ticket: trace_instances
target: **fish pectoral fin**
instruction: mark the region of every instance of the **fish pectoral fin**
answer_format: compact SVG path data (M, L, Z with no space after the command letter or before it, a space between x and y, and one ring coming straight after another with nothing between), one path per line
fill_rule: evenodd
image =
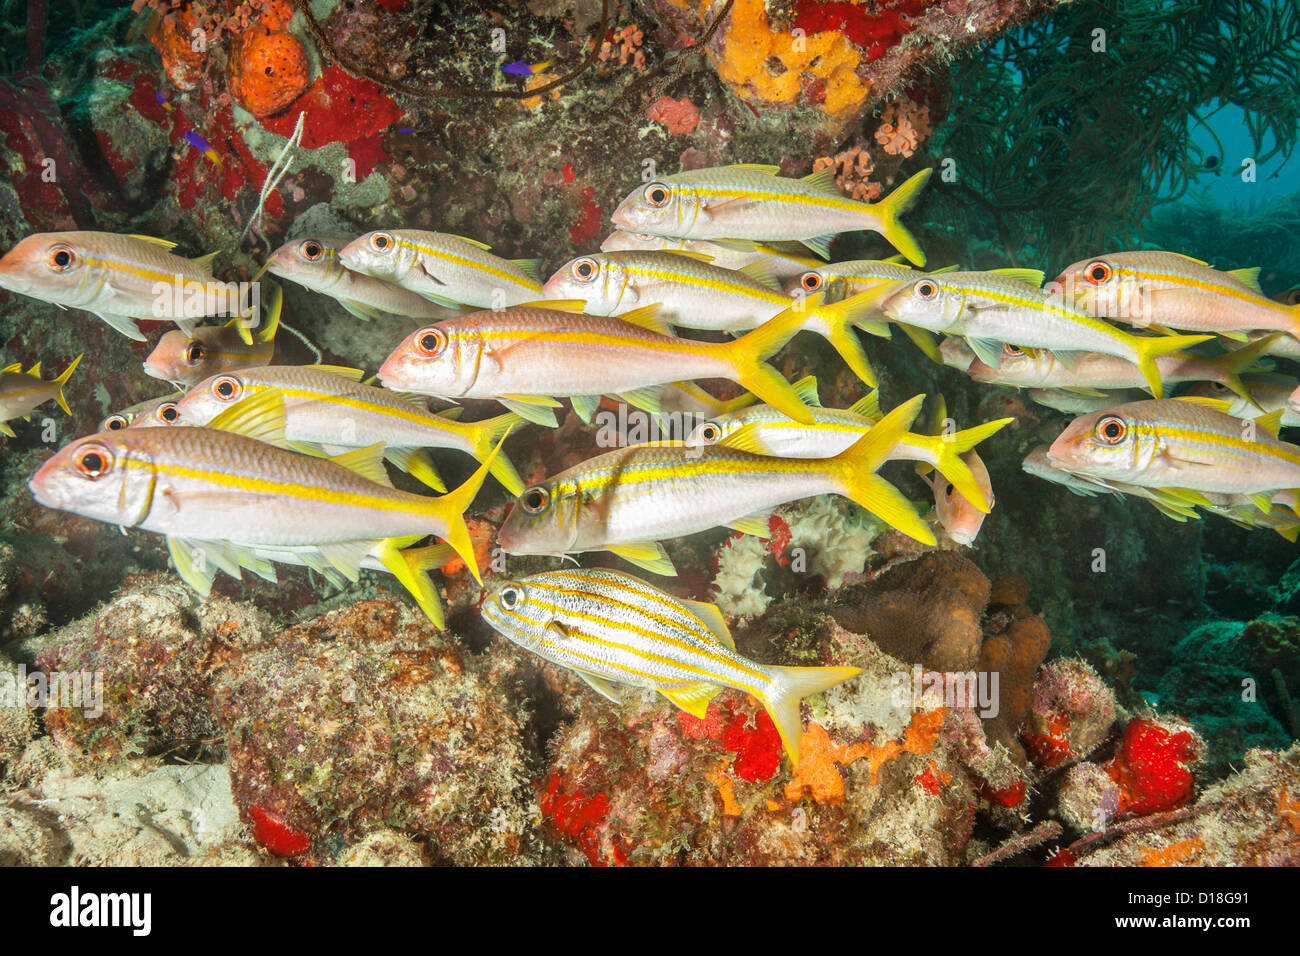
M570 396L570 402L575 412L584 423L590 425L596 410L603 396L597 395L586 395L584 396Z
M380 310L365 305L356 300L341 298L336 300L344 309L355 317L366 321L379 318L381 314Z
M659 387L646 387L622 393L618 396L627 403L650 414L658 416L662 413L661 402L661 391Z
M235 578L241 578L238 564L228 560L219 546L208 542L199 542L168 535L166 541L172 561L180 577L192 588L205 598L209 595L217 570L225 570Z
M616 704L621 704L621 700L613 683L607 679L583 670L572 669L585 683L602 696Z
M1255 493L1247 495L1251 503L1262 513L1267 514L1271 512L1273 508L1273 504L1270 495L1266 493Z
M659 303L651 303L618 315L620 320L663 336L675 337L672 329L662 318L659 314L660 307Z
M237 434L275 445L282 445L284 441L285 415L283 392L277 388L270 388L246 398L220 413L208 423L207 427Z
M96 312L95 315L120 333L136 341L147 341L146 337L141 333L133 318L126 316L110 313Z
M749 534L764 539L768 539L772 536L769 524L772 512L762 512L744 517L728 522L724 525L744 534Z
M531 401L523 401L518 397L505 396L497 398L501 405L528 421L549 428L558 428L558 422L552 407L539 405Z
M722 645L734 651L736 645L722 614L716 605L683 599L679 599L713 634Z
M355 583L359 578L361 561L381 542L377 540L354 541L316 545L318 553L351 582Z
M607 546L606 550L619 556L636 566L655 574L669 577L676 576L677 571L662 545L657 542L651 541L611 546Z
M358 448L330 457L331 461L356 473L369 480L388 487L392 487L390 479L384 465L385 444L380 442L362 448Z
M994 340L970 337L966 341L979 360L991 368L1000 369L1003 352L1003 343Z
M660 690L660 693L682 709L699 719L706 719L709 702L720 693L722 688L717 685L702 682L674 690Z

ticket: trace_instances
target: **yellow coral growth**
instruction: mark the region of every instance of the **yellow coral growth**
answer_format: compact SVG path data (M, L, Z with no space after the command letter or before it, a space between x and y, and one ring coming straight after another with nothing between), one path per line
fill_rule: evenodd
M1197 837L1173 843L1163 848L1147 848L1142 851L1141 865L1152 867L1167 867L1177 865L1189 861L1205 849L1203 841Z
M861 55L848 38L836 30L796 38L793 34L773 32L762 0L736 0L731 12L729 26L722 45L723 55L720 59L710 50L720 77L744 99L758 99L773 103L792 103L801 92L804 73L821 78L825 83L824 111L834 117L847 114L860 105L867 95L868 87L856 73ZM775 57L785 69L774 75L767 63Z

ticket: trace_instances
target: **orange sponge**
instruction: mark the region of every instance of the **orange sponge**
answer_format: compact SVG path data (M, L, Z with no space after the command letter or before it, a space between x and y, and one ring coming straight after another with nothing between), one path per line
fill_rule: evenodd
M306 53L299 40L290 33L259 26L244 33L237 43L231 60L228 78L229 89L234 100L258 118L273 116L287 109L310 86L309 67Z

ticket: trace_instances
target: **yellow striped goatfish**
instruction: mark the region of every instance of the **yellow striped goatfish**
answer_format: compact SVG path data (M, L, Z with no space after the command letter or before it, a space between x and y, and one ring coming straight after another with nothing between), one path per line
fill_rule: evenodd
M847 409L822 408L816 402L816 381L808 379L795 384L807 404L811 406L814 425L799 424L768 405L754 405L712 418L698 425L685 441L687 446L708 446L724 442L741 429L749 428L752 447L764 455L793 458L829 458L844 452L872 430L883 416L878 403L878 393L874 391ZM990 501L972 473L960 456L1011 422L1013 418L1004 418L949 435L922 435L905 431L886 459L917 461L936 469L964 496L985 513L990 509Z
M340 258L340 251L348 241L309 237L288 242L277 249L268 259L264 269L271 274L294 282L310 290L333 298L351 314L362 319L376 318L385 314L423 319L447 318L449 310L402 286L345 267Z
M340 260L345 268L394 283L444 307L504 308L541 298L537 272L537 260L507 260L491 254L488 246L475 240L443 233L406 229L370 232L350 242L339 251Z
M1300 488L1300 448L1276 437L1280 410L1250 422L1235 418L1223 411L1228 403L1194 398L1137 401L1083 416L1071 423L1049 448L1049 461L1054 467L1105 481L1116 481L1147 487L1249 495Z
M856 297L834 305L826 305L820 296L808 301L793 299L782 291L773 276L760 265L737 271L721 268L694 254L663 252L615 252L576 258L557 271L542 287L547 299L584 300L587 314L621 316L652 304L657 305L656 317L667 325L735 333L754 328L791 308L804 309L804 330L819 333L831 343L858 377L873 388L877 380L868 359L852 328L856 326L888 338L888 328L884 323L870 320L874 305Z
M1266 298L1258 285L1259 268L1218 271L1202 261L1171 252L1137 251L1113 253L1069 265L1056 280L1066 297L1094 315L1119 319L1135 326L1149 326L1214 333L1245 341L1247 332L1258 330L1281 331L1300 339L1300 305L1289 305Z
M1300 402L1296 401L1299 383L1294 377L1262 373L1243 375L1243 381L1250 395L1250 400L1231 394L1231 390L1217 382L1199 382L1188 389L1186 395L1225 401L1230 404L1223 410L1234 417L1242 419L1258 417L1260 413L1281 412L1281 427L1300 427Z
M737 271L760 262L768 273L782 281L794 277L815 266L818 261L793 249L802 250L802 245L793 243L779 244L758 243L748 240L727 240L719 242L658 236L616 230L601 242L601 252L643 252L656 251L692 253L706 256L716 266Z
M777 457L761 454L754 425L743 427L718 444L698 448L679 442L646 443L617 449L580 464L522 492L498 533L498 544L509 554L563 555L606 549L656 574L676 573L658 541L723 526L767 538L769 512L781 504L821 494L842 494L901 531L927 544L936 543L931 531L899 491L875 473L899 443L918 412L924 396L918 396L890 412L851 447L834 457L819 459Z
M625 231L689 239L742 239L766 241L798 240L823 259L828 259L831 240L840 232L866 230L878 232L912 263L924 265L924 253L898 218L915 203L932 173L930 168L917 173L876 204L849 199L839 188L829 167L799 179L777 176L779 166L741 164L679 172L638 187L622 201L610 217L616 227Z
M482 605L483 618L507 639L551 662L573 670L597 692L618 703L614 682L656 690L682 709L703 720L711 700L727 687L745 692L761 702L775 724L793 766L799 764L802 730L800 700L856 676L859 667L789 667L759 664L740 655L717 606L676 598L631 575L607 569L576 569L541 573L503 583Z
M179 421L179 413L175 411L177 393L172 393L167 395L142 401L110 414L100 422L97 431L116 431L130 427L133 423L158 416L159 421L167 423L167 419L174 415ZM173 411L165 413L158 411L166 405Z
M136 318L172 322L187 330L201 317L221 314L240 315L244 310L236 283L222 283L211 274L215 253L192 260L171 254L176 243L153 237L89 231L35 234L20 241L0 261L0 287L66 308L79 308L94 314L121 333L137 341L146 340L135 324Z
M977 382L1027 388L1031 387L1081 390L1086 393L1101 390L1141 388L1147 383L1142 370L1132 361L1103 353L1082 353L1070 355L1068 363L1049 350L1026 351L1009 343L1003 347L1000 365L995 368L976 358L968 368L968 374ZM1175 353L1156 357L1155 364L1160 378L1165 383L1200 382L1219 383L1249 403L1253 396L1240 374L1256 365L1279 334L1274 335L1223 355L1209 357L1188 353Z
M674 337L658 319L653 306L616 318L581 314L582 302L557 300L503 309L476 312L420 329L408 336L386 359L377 376L386 387L451 399L494 399L529 420L554 427L555 397L569 397L580 415L588 420L603 394L619 394L632 404L658 414L658 387L684 379L723 378L737 383L798 421L811 422L810 414L788 382L766 361L800 330L805 316L791 309L734 341L713 344Z
M152 377L188 387L214 374L239 368L268 365L272 360L275 350L275 338L280 325L283 302L283 291L276 283L267 283L270 293L263 306L266 318L248 343L244 339L245 332L238 317L225 325L196 328L189 332L174 329L164 334L143 364L145 373Z
M447 542L478 577L477 561L463 516L485 478L490 463L485 463L461 486L443 497L427 498L392 488L376 445L329 459L302 455L282 447L284 428L283 397L269 390L234 407L204 428L130 428L99 433L70 443L48 460L28 483L33 496L42 505L126 527L136 527L165 535L178 572L196 589L206 592L217 569L229 570L235 554L240 565L255 570L268 559L258 552L292 551L300 561L331 566L353 581L366 557L375 557L426 606L425 592L413 578L411 566L398 552L398 545L415 536L434 534ZM432 620L441 612L425 607Z
M239 402L269 390L279 390L284 402L284 439L296 445L318 446L311 450L332 452L382 443L386 459L439 492L447 490L425 448L450 448L465 452L481 462L491 460L490 471L513 496L522 492L523 484L512 463L502 453L492 454L501 437L523 419L511 412L479 422L462 422L435 414L399 394L361 382L362 370L328 366L270 366L220 374L198 384L177 401L178 424L205 425Z
M5 422L17 418L29 419L29 413L46 401L55 400L65 413L72 415L63 394L63 388L81 361L82 355L78 355L58 377L50 381L42 380L39 361L24 373L19 362L0 369L0 435L15 437L15 433Z
M880 307L891 320L964 337L977 356L992 368L1000 367L1005 344L1055 351L1068 364L1071 352L1098 352L1135 362L1155 397L1164 395L1155 359L1207 340L1210 336L1177 336L1141 337L1115 327L1103 319L1094 318L1067 305L1051 293L1038 287L1043 274L1030 270L1013 269L988 272L958 272L922 275L896 290Z

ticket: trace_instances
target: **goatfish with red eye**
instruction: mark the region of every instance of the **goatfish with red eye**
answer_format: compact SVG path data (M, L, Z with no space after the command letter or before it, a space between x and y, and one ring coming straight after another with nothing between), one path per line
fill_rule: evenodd
M888 319L915 325L933 331L963 336L978 358L992 368L1000 367L1005 345L1051 350L1068 365L1073 353L1093 351L1134 361L1154 396L1164 395L1156 360L1159 356L1181 351L1210 338L1206 335L1141 337L1071 307L1050 292L1039 287L1043 273L1032 270L1006 269L989 272L955 272L944 274L925 274L903 285L880 305Z
M929 430L941 448L966 445L966 449L955 456L965 471L963 484L954 481L950 474L960 473L950 462L946 465L922 459L916 470L923 481L930 487L934 497L934 515L945 535L956 545L968 547L973 545L982 527L986 514L990 513L996 502L991 480L985 465L969 439L963 441L963 434L978 433L979 429L970 429L966 433L946 430L952 425L943 396L938 396L933 404ZM988 435L1014 420L1007 418L980 426Z
M715 266L733 270L739 270L758 264L778 280L783 281L794 277L815 266L820 261L805 254L802 243L760 243L747 240L731 240L713 241L676 238L633 233L616 230L603 240L600 247L602 252L681 252L704 256Z
M1133 402L1083 416L1072 422L1049 448L1049 461L1055 467L1104 481L1166 489L1184 489L1191 493L1263 495L1265 501L1273 492L1300 488L1300 448L1276 437L1281 410L1248 421L1227 414L1228 402L1198 398L1174 398Z
M602 396L611 393L652 414L659 414L659 386L684 380L723 378L735 382L798 421L811 422L810 413L786 380L766 361L801 329L806 315L791 309L729 343L707 343L674 337L658 318L654 305L617 317L585 315L582 301L552 300L504 309L475 312L420 329L408 336L388 357L377 374L381 383L389 388L452 399L494 399L526 419L554 428L559 396L569 398L580 417L589 422Z
M1075 390L1031 388L1025 390L1025 395L1034 402L1062 413L1074 416L1107 409L1123 403L1142 400L1150 397L1145 391L1138 389L1099 390L1094 393Z
M1218 382L1199 382L1192 385L1185 394L1189 396L1221 400L1228 403L1224 410L1231 416L1241 419L1254 419L1262 413L1281 411L1281 427L1300 427L1300 403L1293 402L1292 398L1300 384L1294 377L1269 373L1243 374L1242 379L1251 397L1250 401L1233 394L1230 389Z
M875 205L851 199L838 188L832 168L821 169L801 179L781 177L777 166L748 164L682 171L635 188L610 215L615 227L630 232L689 239L742 239L764 241L800 241L822 259L829 259L830 243L838 233L863 230L878 232L912 263L923 266L925 258L916 240L901 222L900 216L915 204L934 170L925 169L910 178Z
M677 598L629 574L611 569L577 569L541 573L505 582L490 593L482 605L483 620L510 641L552 663L574 670L594 691L617 703L616 683L655 690L692 715L704 720L710 701L727 687L759 699L773 721L793 766L799 764L802 729L799 702L861 673L856 667L788 667L759 664L740 655L717 606Z
M280 326L283 303L283 290L273 282L263 284L270 291L263 306L265 320L259 322L250 342L245 342L244 318L235 318L225 325L200 327L188 332L173 330L164 334L143 364L144 372L152 377L180 386L189 387L215 374L236 369L269 365L274 357L276 335Z
M314 366L273 366L222 373L197 384L176 402L177 419L168 424L206 425L240 402L266 391L276 390L284 397L285 439L296 448L316 454L336 454L347 449L383 444L385 459L438 492L447 490L427 449L444 448L465 452L481 462L491 460L490 472L514 497L523 491L523 482L504 453L494 451L502 436L524 420L511 412L482 421L464 422L428 410L404 396L361 381L364 373L358 369L318 365Z
M339 254L348 240L308 237L287 242L272 253L263 268L272 274L334 299L351 314L364 320L390 315L422 319L447 318L455 312L399 285L344 267Z
M238 283L223 283L212 275L213 254L190 260L173 254L176 243L153 237L89 231L35 234L22 240L0 259L0 288L64 307L89 311L121 333L137 341L146 341L134 321L138 319L173 322L184 330L190 330L202 317L227 314L237 316L246 310Z
M755 328L791 308L805 310L804 330L824 336L861 380L873 388L877 379L866 354L853 329L857 327L888 338L889 330L883 322L871 320L872 304L859 296L830 306L822 296L793 298L782 291L775 278L760 264L737 272L713 265L703 257L685 253L657 252L614 252L579 257L566 264L543 285L543 294L549 299L584 301L586 314L621 316L654 303L658 320L670 326L737 333Z
M139 402L108 415L99 423L97 431L116 431L131 427L135 422L153 418L156 412L165 405L174 406L177 394L173 392L167 395L149 399Z
M1084 394L1097 395L1100 391L1141 388L1146 385L1146 377L1137 365L1126 359L1102 353L1074 353L1067 363L1049 350L1025 350L1009 343L1003 347L1000 365L993 367L976 358L968 368L968 375L977 382L1028 388L1072 389ZM1156 357L1155 365L1161 380L1166 383L1201 382L1218 383L1250 404L1254 397L1242 377L1242 373L1257 366L1280 333L1275 333L1239 349L1216 356L1206 356L1190 353L1174 353Z
M816 381L810 377L795 384L800 396L811 409L815 424L805 425L793 421L769 405L753 405L713 417L699 424L685 441L686 446L704 447L724 442L741 429L749 428L752 447L764 455L793 458L830 458L847 450L872 430L884 416L879 406L877 392L873 391L847 409L823 408L818 401ZM991 496L960 456L1011 422L1010 417L947 435L923 435L905 431L888 456L888 460L909 460L922 463L925 470L936 469L983 513L991 509Z
M489 246L475 240L450 234L406 229L368 232L343 247L339 253L341 264L348 269L393 283L436 304L459 311L468 308L504 308L542 298L536 260L508 260L492 254Z
M42 379L39 361L24 373L20 363L15 363L0 369L0 435L12 438L16 434L6 422L18 418L29 419L31 412L49 400L55 401L66 414L72 415L63 393L63 389L80 362L83 355L79 354L58 377L49 381Z
M217 570L243 566L257 571L260 551L293 551L304 562L330 566L354 582L366 557L376 557L424 606L426 594L399 553L399 544L431 533L444 540L479 578L477 561L464 516L492 465L485 461L463 485L446 495L432 499L394 489L388 479L378 445L330 458L312 457L284 448L284 402L278 391L269 390L230 409L205 427L133 428L103 432L73 441L44 463L28 484L38 504L130 528L164 534L179 574L192 586L206 594ZM424 607L432 619L441 612Z
M1082 260L1067 267L1055 281L1067 299L1093 315L1120 320L1134 326L1213 333L1244 341L1250 331L1280 331L1300 340L1300 305L1289 305L1267 298L1258 283L1259 268L1220 271L1200 260L1172 252L1152 251L1127 251Z
M676 573L659 540L687 535L721 526L767 538L769 513L781 504L823 494L841 494L898 530L928 545L936 542L931 530L897 489L875 473L903 439L924 398L920 395L890 412L846 451L823 459L779 457L762 454L754 425L745 426L714 445L694 446L674 441L627 446L605 453L524 490L498 532L498 544L508 554L561 556L604 549L656 574Z

